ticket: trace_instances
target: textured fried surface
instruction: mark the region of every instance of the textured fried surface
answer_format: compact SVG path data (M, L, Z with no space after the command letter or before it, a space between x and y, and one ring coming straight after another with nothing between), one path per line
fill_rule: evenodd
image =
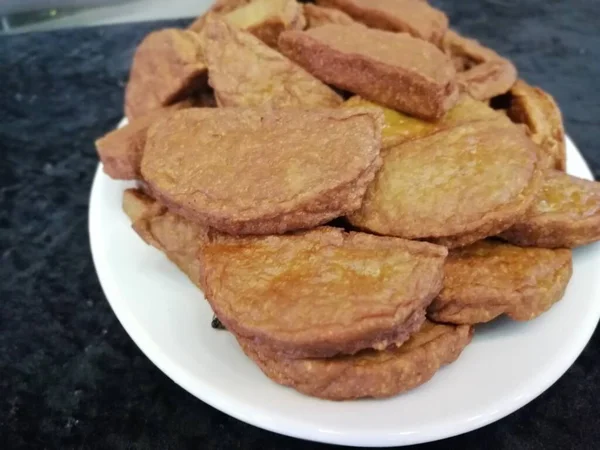
M175 29L164 29L148 34L137 48L132 63L129 80L126 87L125 96L125 111L127 118L131 120L143 116L152 111L184 99L195 91L205 88L207 81L207 68L204 62L201 40L198 34L190 31Z
M440 119L458 100L458 89L455 82L455 70L449 58L433 45L405 34L370 29L357 25L341 25L331 24L304 31L286 31L280 35L279 50L324 82L354 93L374 102L429 120Z
M555 170L549 170L545 174L542 186L527 215L510 228L501 234L502 238L517 245L553 248L573 248L600 240L600 183L577 178Z
M282 31L290 29L303 29L306 24L302 6L294 0L255 0L250 3L229 13L222 18L233 26L250 32L270 47L277 48L278 38Z
M130 219L134 230L149 244L160 250L189 277L191 281L200 287L200 267L197 255L201 246L208 242L211 233L207 228L193 223L169 211L153 199L137 189L127 189L123 195L123 209Z
M261 348L242 338L238 340L247 356L254 360L265 374L274 381L280 384L291 387L305 394L331 400L347 400L368 397L380 398L393 396L414 388L428 381L444 365L454 362L472 339L472 328L468 326L454 326L435 324L426 321L420 331L415 334L401 347L381 351L365 350L353 356L342 356L326 359L272 359L262 353Z
M140 179L140 166L148 129L152 123L173 111L192 106L192 101L184 101L151 112L133 120L126 125L110 132L95 142L96 149L99 157L103 164L103 171L113 179L130 180Z
M303 5L304 9L304 16L305 16L308 28L316 28L316 27L328 24L350 25L356 23L352 18L345 13L335 8L324 7L308 3Z
M206 13L201 15L188 26L188 29L193 31L198 32L202 31L207 19L211 15L224 15L250 3L255 0L217 0L213 5Z
M381 164L380 153L382 116L372 109L264 110L241 108L219 108L215 109L190 109L177 112L156 123L150 128L142 161L142 174L154 196L184 217L232 234L261 234L282 233L289 230L313 227L358 209L365 191Z
M466 245L506 229L524 216L539 186L540 172L537 166L535 146L519 127L484 121L466 124L442 131L421 139L412 140L383 152L384 164L367 191L361 209L349 217L353 225L381 234L414 239L430 239L450 247Z
M199 253L206 296L218 317L229 330L261 346L263 351L291 358L326 357L341 353L351 354L365 348L384 348L393 343L403 341L422 324L425 309L442 288L443 264L448 250L432 244L375 236L362 233L348 233L336 228L323 227L295 235L237 238L225 237L203 247Z
M519 79L510 91L510 105L507 111L508 116L514 121L526 125L532 140L542 148L550 157L551 164L554 169L566 171L566 151L565 136L561 112L551 95L539 88L531 86Z
M502 57L492 50L481 45L478 41L463 37L453 30L449 30L444 37L442 46L447 54L451 56L459 73L457 77L462 89L478 100L487 100L495 96L507 93L517 80L517 71L514 65L507 59Z
M333 107L341 104L342 99L332 90L303 69L276 51L268 47L256 38L221 21L209 20L204 31L205 55L209 70L209 83L214 88L216 97L220 106L253 106L266 105L276 107L315 106Z
M336 8L342 10L356 20L370 27L397 32L407 32L415 37L436 43L440 42L448 27L448 18L443 12L432 7L425 1L404 0L318 0L317 4Z
M561 249L522 248L497 241L480 241L470 246L451 251L445 265L444 288L428 309L428 315L432 320L457 324L473 324L487 322L502 314L506 314L516 320L530 320L540 315L562 298L572 273L572 255L570 250Z
M207 23L211 20L222 20L234 27L251 33L270 47L277 48L278 37L282 31L289 29L303 29L306 24L302 6L294 0L254 0L248 3L242 4L234 8L213 9L198 18L188 29L199 33L203 33Z
M496 121L508 123L509 119L504 114L494 110L484 103L473 99L468 95L462 94L455 106L440 120L436 122L428 122L385 107L380 106L356 96L351 98L343 104L347 107L370 107L377 108L383 111L385 122L382 131L382 148L388 148L409 140L423 137L444 129L453 127L460 124L478 121Z

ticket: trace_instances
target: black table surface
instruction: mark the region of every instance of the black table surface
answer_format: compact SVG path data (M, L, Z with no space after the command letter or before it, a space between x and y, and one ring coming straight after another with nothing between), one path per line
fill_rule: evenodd
M97 163L93 140L116 125L122 115L123 89L134 47L145 34L157 27L184 25L186 21L124 25L0 37L0 447L9 449L30 448L166 449L195 448L303 449L328 447L274 434L234 420L193 397L160 372L138 349L115 318L99 285L91 258L87 232L88 194ZM595 0L461 1L434 1L448 13L454 26L513 59L523 78L553 93L562 108L568 132L581 149L596 176L600 176L600 87L600 2ZM534 449L600 448L600 335L598 331L572 368L544 394L519 411L491 425L459 437L423 445L423 449L459 448Z

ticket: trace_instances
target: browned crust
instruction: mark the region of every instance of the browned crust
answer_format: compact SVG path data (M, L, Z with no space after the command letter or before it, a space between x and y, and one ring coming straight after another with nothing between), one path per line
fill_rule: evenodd
M328 7L336 8L346 13L355 20L373 28L396 32L407 32L417 38L426 40L438 44L448 29L448 18L443 12L430 6L426 1L402 0L317 0L317 4Z
M549 248L574 248L600 240L600 183L581 179L560 172L551 170L545 173L544 183L526 216L501 234L500 237L516 245ZM556 196L567 192L566 188L572 190L572 195L568 195L572 203L557 203ZM554 180L558 180L560 185L553 187ZM543 211L548 208L552 210Z
M465 123L484 121L496 121L510 125L510 119L504 114L491 108L483 102L478 101L463 93L454 107L440 120L436 122L428 122L376 104L368 101L358 96L353 96L344 103L344 107L369 107L383 110L385 121L382 131L382 146L384 150L414 139L419 139L442 130L452 128Z
M444 211L445 216L452 217L452 223L438 223L441 212L438 206L426 217L430 223L426 225L423 221L416 220L409 211L405 211L405 215L399 214L397 206L389 210L389 201L382 207L382 199L391 198L392 194L389 189L400 182L398 176L394 176L390 171L390 159L395 166L401 167L397 160L413 154L423 155L425 166L430 166L435 159L433 154L423 152L421 148L417 154L412 148L409 154L407 145L422 145L417 141L409 141L401 145L385 151L383 168L378 172L375 182L370 185L364 198L362 208L349 217L350 222L356 227L384 235L391 235L412 239L424 239L451 248L464 246L486 237L495 235L508 228L524 217L541 185L542 171L537 163L534 145L524 135L520 138L522 131L512 125L497 121L468 123L447 130L443 130L420 140L428 139L430 143L443 139L445 134L453 134L461 130L463 136L479 137L482 141L489 142L496 140L502 135L507 138L513 132L514 139L521 139L524 151L530 145L531 173L521 192L517 193L503 203L482 212L478 218L474 218L472 208L481 208L480 205L461 204L456 207L460 210L450 215L450 210ZM430 147L441 155L448 151L440 147ZM505 157L500 148L497 153L488 153L488 158L494 155ZM422 186L424 182L416 179L410 186ZM497 166L490 163L488 169L491 175ZM407 195L419 197L420 192L413 192ZM470 217L462 221L458 221L458 217ZM436 177L444 175L433 173L429 174ZM510 146L516 148L514 140ZM405 176L411 176L411 172L407 172ZM404 209L411 207L405 203ZM408 183L408 178L403 183Z
M161 251L183 272L187 275L194 284L201 288L200 271L200 265L197 255L201 247L207 243L214 234L204 227L194 224L171 212L165 207L138 189L127 189L123 194L123 209L132 222L132 227L145 242Z
M565 135L561 112L552 96L538 87L532 87L522 80L518 80L510 91L510 105L507 111L508 116L515 122L526 125L531 138L550 158L553 168L562 171L566 171L566 148Z
M132 224L141 220L161 215L166 212L166 208L144 193L139 189L131 188L124 191L123 194L122 206L123 210L129 218Z
M589 244L600 240L600 218L597 216L574 222L564 222L559 219L547 218L525 219L525 223L517 223L505 231L500 234L501 238L516 245L547 248L574 248Z
M458 101L459 92L454 78L455 72L449 60L439 50L429 43L412 38L407 35L349 26L331 24L302 32L296 31L288 31L281 34L279 42L280 51L324 82L354 93L373 101L427 120L438 120ZM434 56L439 56L439 74L446 74L435 80L408 65L404 67L400 65L387 63L382 60L373 58L371 53L347 52L334 47L336 36L346 36L350 39L359 39L376 49L382 41L388 42L388 47L397 46L397 56L407 47L422 47L424 52Z
M303 5L304 13L307 23L307 28L314 28L328 24L351 25L356 23L349 15L337 9L319 6L308 3Z
M153 32L146 36L137 48L132 63L129 80L125 90L125 112L128 119L133 120L147 114L152 111L185 99L193 93L207 87L207 68L204 62L201 39L197 33L171 28Z
M334 91L300 67L276 51L271 49L254 37L229 25L222 21L208 20L204 30L205 55L209 71L209 83L213 87L220 106L250 106L269 105L275 107L317 106L330 107L339 106L343 100Z
M339 339L329 339L325 341L312 343L308 346L295 344L287 344L280 342L271 342L268 336L256 336L248 337L241 335L245 341L259 347L262 355L267 358L282 359L326 358L338 355L351 355L365 349L384 350L391 347L400 346L409 339L411 335L418 331L426 320L425 308L431 303L432 298L426 298L421 309L416 306L416 311L403 322L398 322L394 328L388 329L375 329L358 337L354 337L347 340ZM226 321L221 322L227 327ZM215 310L216 315L220 313ZM231 328L226 328L231 332Z
M192 106L192 100L188 100L153 111L132 121L126 125L110 132L95 142L95 146L99 157L103 164L103 171L113 179L132 180L141 178L140 167L148 129L152 123L169 113L173 111L187 108Z
M445 266L444 289L428 308L428 317L437 322L460 324L472 324L488 322L503 314L520 321L531 320L539 316L562 298L572 274L572 255L570 250L560 249L521 248L495 241L481 241L469 247L451 252Z
M217 0L208 11L200 16L196 19L189 25L187 29L196 32L200 32L203 28L209 15L214 14L219 15L223 15L228 13L248 4L254 0Z
M206 296L215 312L227 329L261 347L268 354L287 358L328 357L338 354L352 354L364 348L384 348L396 342L402 342L423 322L424 310L441 289L444 258L447 252L442 246L357 233L346 233L339 229L323 227L296 235L216 239L201 249L199 256ZM349 267L340 272L348 260L337 265L336 260L344 255L354 255ZM394 276L383 274L374 277L374 273L393 269ZM334 315L323 314L339 302ZM392 260L402 261L393 266ZM322 287L327 279L327 288Z
M538 162L530 183L520 195L517 200L493 211L488 212L482 219L471 225L469 231L446 237L429 239L428 240L437 244L445 246L449 248L456 248L468 245L490 236L498 235L526 216L528 209L535 199L535 194L539 191L542 181L543 175L543 171Z
M303 29L306 23L301 5L294 0L255 0L250 3L239 8L223 16L223 19L231 25L248 31L269 46L276 49L279 35L285 30L292 29Z
M517 77L517 72L515 67L508 59L501 59L482 63L462 73L458 73L457 78L459 85L474 98L480 100L487 100L493 97L507 92L514 83Z
M154 124L150 129L142 163L142 174L152 194L172 210L191 220L230 234L264 234L283 233L290 230L313 227L358 209L365 191L381 164L380 151L382 117L371 110L259 110L225 108L213 110L193 109L176 113ZM258 142L265 139L263 130L276 130L278 142L268 139L260 144L261 156L251 161L242 158L227 160L227 165L248 174L252 171L263 178L272 173L275 155L284 166L281 170L290 170L296 173L302 168L299 158L323 158L318 129L305 129L306 133L311 133L307 148L302 151L296 146L281 145L290 130L296 132L309 124L328 124L326 140L332 164L341 159L341 154L335 156L332 151L344 152L346 165L322 174L318 184L312 173L313 183L291 198L286 193L298 191L299 187L291 185L292 179L279 184L282 197L276 201L273 195L265 198L263 185L253 185L238 195L228 197L230 190L223 178L213 181L221 183L218 201L206 192L212 188L204 184L207 176L216 175L211 167L205 167L199 162L205 149L194 147L189 141L199 146L200 138L210 139L203 145L215 152L214 145L226 145L218 151L231 151L235 149L223 143L227 135L234 139L233 131L242 132L241 123L250 123L244 142L236 141L235 145L245 145L256 154ZM295 152L293 158L283 158L282 151ZM360 133L360 139L354 142L351 133ZM334 131L341 137L332 142ZM228 154L222 153L219 158L228 158ZM238 184L238 178L229 181ZM189 162L182 165L184 159Z
M444 36L442 46L445 52L452 57L459 72L457 76L458 82L462 89L468 93L474 98L483 101L508 92L517 80L517 69L508 59L502 57L492 50L482 45L476 40L466 38L450 29Z
M329 359L306 359L302 360L274 359L265 356L260 348L241 338L237 338L246 355L254 361L268 377L277 383L291 387L307 395L332 400L346 400L362 398L381 398L393 396L417 387L431 379L442 366L454 362L472 339L472 328L467 326L451 326L426 323L403 347L378 352L367 350L352 356L340 357Z
M305 28L306 24L306 20L303 13L303 7L294 0L286 0L283 2L285 5L280 16L270 18L261 24L248 28L248 31L271 47L277 49L278 45L278 39L281 33L286 30L301 30Z
M303 29L306 24L302 6L294 0L254 0L231 9L227 8L223 10L211 10L199 18L187 28L199 33L203 33L206 26L210 20L220 19L235 27L248 32L252 34L270 47L276 49L279 35L285 30L292 29Z

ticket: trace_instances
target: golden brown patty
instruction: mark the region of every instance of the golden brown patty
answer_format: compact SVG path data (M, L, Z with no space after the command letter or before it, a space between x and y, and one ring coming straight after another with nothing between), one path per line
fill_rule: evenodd
M188 30L199 32L203 31L203 29L209 16L223 16L254 1L255 0L216 0L209 10L205 13L201 15L188 26Z
M209 20L204 30L205 55L209 71L209 83L214 89L219 106L271 106L276 108L310 106L334 107L340 105L342 100L335 92L297 65L276 51L268 47L255 37L224 22Z
M550 170L545 173L542 187L525 216L511 227L500 235L504 239L517 245L553 248L572 248L588 244L600 240L600 183L581 179L556 170Z
M331 24L304 31L287 31L281 34L279 42L280 51L323 82L354 93L382 105L428 120L439 120L458 100L458 90L455 78L456 72L449 58L434 45L406 34L371 29L358 25L344 25Z
M453 30L449 30L444 37L442 45L445 52L451 57L458 72L457 78L461 88L474 98L478 100L487 100L491 98L508 92L517 80L517 71L514 65L507 59L502 57L492 50L482 45L476 40L463 37Z
M392 348L382 351L366 350L351 356L341 356L323 359L274 359L264 355L260 347L242 338L237 338L247 356L253 360L269 378L280 384L291 387L305 394L331 400L345 400L369 397L379 398L392 396L414 388L428 381L442 366L454 362L472 339L472 329L468 326L456 326L442 325L425 322L421 329L399 348Z
M355 20L373 28L397 32L407 32L417 38L439 43L448 28L448 18L443 12L430 6L426 1L402 0L317 0L316 4L339 9L349 15Z
M532 139L549 156L551 168L566 171L566 151L565 134L562 119L562 115L558 106L551 95L539 88L530 86L520 79L509 92L509 106L507 112L508 116L514 121L526 125Z
M145 115L152 111L185 99L196 91L206 89L207 79L207 68L204 62L201 39L198 34L190 31L171 28L153 32L146 36L137 48L133 60L125 93L125 112L128 119L132 120Z
M352 354L364 348L383 348L403 341L422 324L426 308L442 287L443 265L447 252L445 248L431 244L357 233L348 233L336 228L323 227L295 235L217 239L200 249L200 265L203 272L202 283L206 288L206 296L218 317L229 330L261 347L263 352L290 358L327 357L341 353Z
M535 146L518 127L492 121L468 123L435 133L424 138L409 141L383 152L384 163L375 180L369 187L360 210L350 216L350 222L357 227L380 234L415 239L427 239L452 247L466 245L506 229L524 216L539 187L540 171L537 166Z
M351 97L344 103L344 107L367 107L376 108L384 112L385 121L382 131L382 147L387 148L397 145L409 140L425 137L441 130L451 128L465 123L481 121L497 121L508 124L510 120L506 115L491 108L486 103L475 100L467 94L462 94L457 103L443 118L436 122L429 122L413 117L392 109L381 106L363 99L358 96Z
M469 246L451 251L445 265L444 288L428 309L428 317L439 322L459 324L474 324L489 321L504 313L516 320L530 320L540 315L562 298L572 273L572 257L570 249L558 249L522 248L497 241L481 241Z
M190 109L177 112L154 124L149 130L142 163L142 174L154 196L176 212L194 221L231 234L268 234L313 227L358 209L364 193L381 163L380 153L382 117L371 109L277 110L230 108Z

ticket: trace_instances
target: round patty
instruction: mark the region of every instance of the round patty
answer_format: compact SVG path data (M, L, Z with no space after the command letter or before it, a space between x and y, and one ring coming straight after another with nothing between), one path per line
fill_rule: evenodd
M290 358L329 357L340 353L352 354L365 348L385 348L391 344L402 342L422 324L426 308L442 288L443 264L448 251L443 247L431 244L357 233L348 233L336 228L323 227L312 231L294 235L238 238L220 237L200 249L201 278L207 298L218 317L230 331L261 346L263 352Z
M517 245L553 248L573 248L600 240L600 183L586 180L571 176L559 171L551 170L546 173L541 189L526 215L509 229L499 235L504 239Z
M150 128L142 161L141 173L154 196L176 212L189 219L231 234L277 234L296 229L311 228L358 209L367 187L381 163L380 155L382 115L371 109L278 110L235 108L190 109L178 112L156 123Z
M514 320L530 320L540 315L562 298L572 274L572 255L570 250L562 249L521 248L498 241L481 241L470 246L451 251L445 265L444 288L428 309L428 317L435 321L458 324L471 324L487 322L505 313Z
M355 355L321 359L274 359L264 355L259 347L244 339L237 339L246 355L252 359L270 379L280 384L291 387L305 394L331 400L345 400L369 397L379 398L392 396L414 388L428 381L442 366L455 361L472 338L472 328L468 326L451 326L425 322L421 329L416 333L404 345L381 351L365 350Z
M420 139L409 141L385 151L383 166L368 189L361 209L349 217L353 225L380 234L415 239L426 239L451 247L463 246L507 229L525 214L539 187L541 173L538 168L535 146L521 129L513 125L496 122L475 122L457 126Z

